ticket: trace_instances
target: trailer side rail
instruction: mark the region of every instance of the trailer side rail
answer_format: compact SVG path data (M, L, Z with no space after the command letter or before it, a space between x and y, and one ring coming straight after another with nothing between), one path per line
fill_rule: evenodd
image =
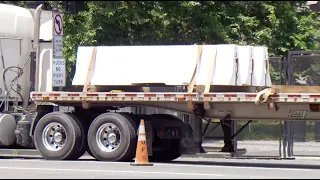
M36 102L50 102L83 101L83 100L95 102L112 101L122 101L129 102L127 101L142 102L150 101L155 102L177 102L175 101L183 102L183 101L187 102L189 97L192 102L255 102L258 95L258 93L241 93L243 92L235 93L208 93L204 94L194 93L187 93L183 92L179 93L166 93L150 92L146 93L128 92L117 93L105 92L31 92L31 99ZM291 103L289 102L310 103L320 103L320 93L275 93L270 95L270 97L274 102Z

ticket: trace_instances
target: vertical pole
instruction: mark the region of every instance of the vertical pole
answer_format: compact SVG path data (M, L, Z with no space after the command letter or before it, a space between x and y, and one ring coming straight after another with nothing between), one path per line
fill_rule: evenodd
M279 121L280 134L279 141L279 158L282 158L282 140L283 132L282 125L282 121Z
M198 153L205 153L205 151L202 146L202 118L197 117L193 115L190 115L189 118L189 122L193 130L194 140L195 145L197 154Z
M41 13L43 5L44 4L40 4L36 9L34 13L34 37L33 48L36 49L35 62L35 66L34 83L34 89L35 91L39 91L39 61L40 49L39 45L40 31L40 23Z
M293 154L293 142L292 125L292 121L288 121L287 124L287 131L288 133L287 138L288 136L287 143L288 147L287 148L287 153L288 157L291 157ZM289 85L293 85L294 84L293 73L293 61L292 54L295 54L290 52L289 51L288 60L288 64L286 65L288 69L288 83Z
M58 1L52 1L52 10L53 12L57 12L58 10Z
M238 150L237 145L237 137L238 136L234 136L237 133L237 121L233 120L231 122L232 135L233 137L234 135L233 139L232 138L233 150L233 157L236 157L237 155L237 148Z
M289 133L288 121L284 121L284 133L283 148L283 158L287 158L288 156L288 149Z
M291 158L293 155L293 122L289 122L289 134L288 149L288 156Z
M58 1L52 1L52 19L53 31L52 38L53 36L52 41L52 49L54 49L54 35L55 37L54 30L54 12L58 12ZM52 87L53 92L54 91L58 91L60 89L57 87Z

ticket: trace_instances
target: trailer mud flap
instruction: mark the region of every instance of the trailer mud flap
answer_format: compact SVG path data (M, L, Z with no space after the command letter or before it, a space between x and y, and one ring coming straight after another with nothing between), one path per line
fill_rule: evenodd
M148 155L151 156L153 155L152 143L153 141L153 132L152 121L145 121L145 127L146 135L147 143Z
M196 154L196 150L194 140L193 131L190 125L191 124L186 123L182 123L181 125L180 134L180 153L183 154Z

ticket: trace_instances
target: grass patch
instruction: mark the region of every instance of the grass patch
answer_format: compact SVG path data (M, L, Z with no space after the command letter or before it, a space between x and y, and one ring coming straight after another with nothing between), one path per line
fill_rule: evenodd
M20 150L19 152L19 150L14 150L13 152L12 150L12 155L19 155Z

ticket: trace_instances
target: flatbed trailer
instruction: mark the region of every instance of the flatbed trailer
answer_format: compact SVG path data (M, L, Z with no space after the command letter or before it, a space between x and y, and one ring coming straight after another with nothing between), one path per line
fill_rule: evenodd
M31 98L36 104L51 103L64 106L82 106L83 101L88 102L92 107L111 106L144 106L155 107L173 110L189 114L193 114L205 118L221 119L229 114L233 120L308 120L313 121L319 119L320 93L307 92L308 93L292 93L288 92L282 93L273 93L275 88L269 88L257 93L235 92L222 93L224 92L200 93L174 92L173 93L165 92L122 92L118 93L106 92L31 92ZM204 103L206 102L210 104L210 109L205 110ZM191 101L193 105L193 108L188 107L187 103ZM319 88L314 86L307 86L304 89L310 88L312 89ZM288 88L288 86L274 86L279 87ZM295 88L299 86L291 86Z
M98 160L107 161L129 161L134 158L137 136L138 125L141 118L146 121L146 134L150 161L160 161L173 160L183 154L192 154L196 153L194 142L193 131L190 125L181 121L178 117L166 114L136 115L137 114L110 112L120 107L151 107L162 108L196 116L200 119L206 119L253 120L283 120L287 121L300 120L312 121L319 120L320 112L320 94L317 86L273 86L256 93L240 92L211 92L207 93L189 92L31 92L31 99L37 106L37 115L31 125L30 134L37 149L45 159L78 159L86 150ZM55 112L54 106L74 107L75 111L67 112ZM59 144L64 139L64 146L71 151L62 151ZM70 142L65 134L75 134ZM49 126L52 130L51 134L46 132ZM63 133L56 130L63 127ZM80 129L77 136L75 129Z

